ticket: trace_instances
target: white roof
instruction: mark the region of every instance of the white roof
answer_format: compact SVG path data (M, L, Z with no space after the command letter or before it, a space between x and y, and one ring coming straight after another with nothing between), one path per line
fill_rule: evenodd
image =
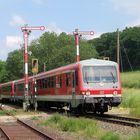
M90 65L88 66L93 65L91 66L96 65L94 66L103 65L101 66L107 65L105 66L113 65L117 65L117 63L112 61L99 59L92 59L94 58L85 60L78 62L82 65Z

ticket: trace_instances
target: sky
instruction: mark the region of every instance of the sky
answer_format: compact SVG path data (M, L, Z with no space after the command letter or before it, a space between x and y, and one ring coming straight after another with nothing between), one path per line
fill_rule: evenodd
M94 36L86 36L87 40L88 39L99 37L102 33L109 32L113 32L117 30L118 27L121 31L127 27L140 26L140 0L5 0L1 1L0 8L0 28L1 26L0 35L0 60L6 61L8 53L16 49L20 49L20 47L23 42L23 34L20 28L26 24L31 27L45 26L47 31L51 32L55 32L59 35L61 32L72 33L77 27L81 31L93 31L95 32ZM32 31L30 35L29 41L31 41L36 38L37 38L44 33L41 31Z

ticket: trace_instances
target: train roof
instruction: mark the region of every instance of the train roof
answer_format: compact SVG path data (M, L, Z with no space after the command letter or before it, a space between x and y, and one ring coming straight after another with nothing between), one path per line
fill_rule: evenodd
M106 65L110 66L114 65L117 66L117 63L112 61L106 60L96 59L92 58L90 59L84 60L74 63L64 66L54 69L44 72L37 74L37 76L38 78L43 76L47 74L58 73L56 72L62 71L66 71L68 70L76 67L80 64L82 66L98 66L98 65L102 66L106 66ZM22 78L17 80L16 80L1 84L0 84L1 86L4 85L12 84L12 82L19 83L24 81L24 78ZM33 78L35 76L31 76L30 75L29 80Z
M94 59L93 58L85 60L78 62L82 65L117 65L117 63L113 61L106 60L98 59Z
M37 76L38 78L44 76L45 74L50 75L53 73L53 74L62 71L60 72L64 71L67 71L76 67L78 67L79 63L81 66L86 66L84 65L89 66L99 66L97 65L104 66L111 66L113 65L117 66L117 63L112 61L107 60L95 59L92 58L92 59L83 60L78 62L74 63L64 66L57 68L44 72L37 74Z

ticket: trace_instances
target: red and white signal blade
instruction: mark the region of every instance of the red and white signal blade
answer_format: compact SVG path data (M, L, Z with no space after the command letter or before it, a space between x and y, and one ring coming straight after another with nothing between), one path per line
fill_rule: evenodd
M88 35L94 35L94 32L92 31L81 31L75 32L74 30L73 34Z
M21 30L41 30L41 31L45 30L45 27L44 26L41 26L37 27L21 27Z

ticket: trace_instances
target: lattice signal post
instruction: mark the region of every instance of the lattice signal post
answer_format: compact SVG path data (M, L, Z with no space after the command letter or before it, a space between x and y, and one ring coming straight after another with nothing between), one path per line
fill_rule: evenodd
M24 97L23 107L24 111L27 111L30 104L29 105L28 92L28 39L30 34L32 30L39 30L44 31L45 29L45 27L44 26L36 27L30 27L24 26L26 27L21 27L22 33L23 31L24 45L24 65L25 69L24 67L25 71L25 77L24 75L25 80L25 84Z
M74 33L73 31L73 35L75 35L75 39L76 49L76 62L80 61L79 47L79 40L82 35L94 35L94 32L92 31L79 31L78 29L75 29Z

